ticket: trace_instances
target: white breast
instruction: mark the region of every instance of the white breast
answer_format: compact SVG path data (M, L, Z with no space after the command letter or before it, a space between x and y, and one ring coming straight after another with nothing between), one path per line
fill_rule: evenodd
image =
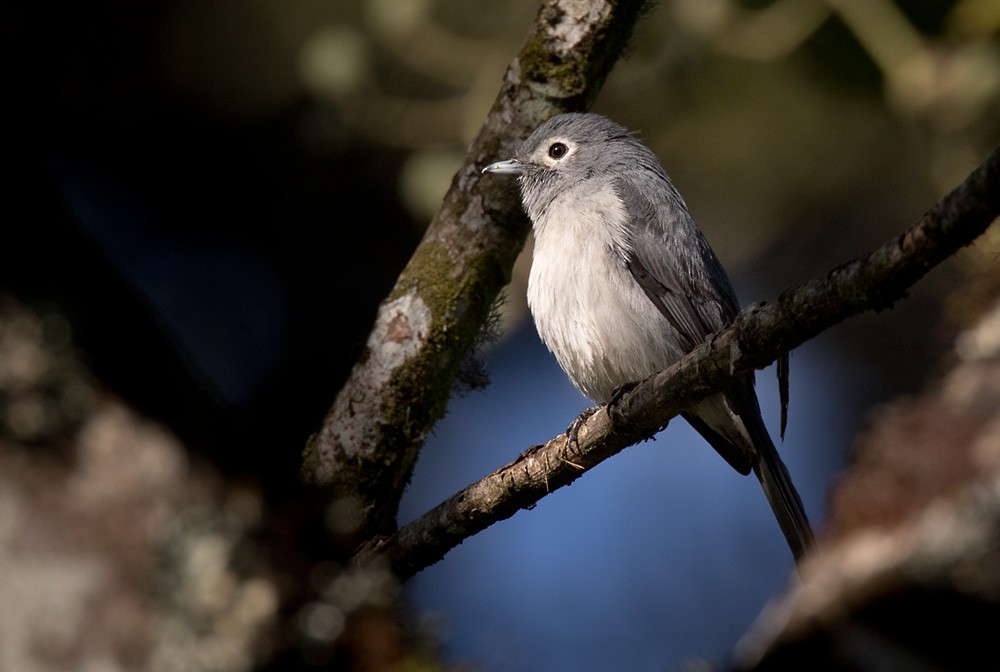
M584 186L564 191L541 213L530 213L534 219L535 247L528 287L528 302L541 338L574 383L585 395L600 403L607 401L617 386L640 380L670 365L684 354L673 343L670 324L657 310L630 275L614 244L613 232L622 228L626 220L622 204L610 185L596 191Z

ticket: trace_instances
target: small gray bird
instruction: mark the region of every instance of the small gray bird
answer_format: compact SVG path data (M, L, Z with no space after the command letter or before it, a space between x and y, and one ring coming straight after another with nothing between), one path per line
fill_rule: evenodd
M541 338L579 390L599 404L613 399L616 391L667 368L734 319L740 308L726 273L653 153L619 125L596 114L569 113L555 116L538 127L519 148L515 158L488 165L483 172L518 174L523 205L534 226L535 246L528 287L528 302ZM686 411L683 416L740 474L756 473L796 561L802 557L812 540L812 533L800 499L762 420L751 375Z

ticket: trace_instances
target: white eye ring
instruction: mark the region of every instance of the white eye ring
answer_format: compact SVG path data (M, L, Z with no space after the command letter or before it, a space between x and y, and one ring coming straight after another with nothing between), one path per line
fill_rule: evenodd
M560 141L556 141L550 145L547 152L549 157L555 160L559 160L565 157L569 151L568 145Z

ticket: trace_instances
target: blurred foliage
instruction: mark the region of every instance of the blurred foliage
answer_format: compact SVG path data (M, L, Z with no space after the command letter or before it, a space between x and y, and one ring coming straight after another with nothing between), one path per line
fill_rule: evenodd
M799 281L899 230L968 171L1000 139L1000 6L987 0L893 2L889 0L737 2L733 0L678 0L664 3L641 24L629 57L618 66L596 108L640 132L656 149L724 259L737 267L777 247L802 261L774 283ZM166 24L164 62L170 84L221 114L265 114L290 103L297 88L316 106L299 128L314 147L335 151L347 136L361 136L373 144L406 149L396 188L418 222L430 219L484 113L538 3L531 0L486 4L464 0L377 0L336 3L250 3L248 12L223 12L226 2L178 2ZM215 48L224 34L228 49Z

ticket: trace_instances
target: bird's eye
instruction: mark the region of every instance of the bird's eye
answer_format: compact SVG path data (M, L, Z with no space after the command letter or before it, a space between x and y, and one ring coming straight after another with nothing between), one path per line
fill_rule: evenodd
M565 156L568 151L568 147L563 142L555 142L548 148L548 155L552 158L558 160Z

